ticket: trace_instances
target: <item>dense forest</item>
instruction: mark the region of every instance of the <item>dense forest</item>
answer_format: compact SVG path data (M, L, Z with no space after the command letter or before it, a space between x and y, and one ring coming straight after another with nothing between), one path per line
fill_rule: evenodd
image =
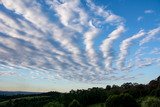
M14 95L10 96L2 95L0 97L0 107L160 107L160 76L154 80L152 80L147 84L129 83L125 83L120 86L116 85L107 85L106 88L100 88L96 87L90 88L86 90L82 89L83 90L72 90L68 93L64 93L56 92L52 91L52 92L36 94L26 95L21 94L19 95Z

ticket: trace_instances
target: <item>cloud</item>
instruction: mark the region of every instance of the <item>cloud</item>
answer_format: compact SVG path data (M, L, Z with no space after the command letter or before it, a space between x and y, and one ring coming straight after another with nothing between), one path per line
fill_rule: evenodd
M158 39L156 37L160 32L160 27L158 27L149 31L148 32L146 37L141 40L139 45L142 45L146 43L152 41L150 40Z
M152 58L145 58L141 59L141 58L137 60L136 59L135 65L137 68L141 68L145 67L150 66L156 62L154 60L156 59Z
M121 46L120 44L120 49L119 58L117 62L117 66L121 69L123 69L123 68L125 65L125 60L128 54L128 47L129 49L131 45L133 40L135 40L145 35L145 32L142 30L141 29L138 33L122 41Z
M84 8L81 8L81 2L77 0L73 2L69 1L62 1L64 2L47 0L45 3L50 7L48 11L56 15L53 16L59 21L50 20L50 17L43 13L42 8L40 3L36 1L27 0L21 1L23 0L15 1L11 0L10 2L3 0L2 1L5 10L9 11L13 14L11 15L0 10L0 18L1 20L0 25L1 37L0 42L1 50L0 56L3 61L10 62L13 64L25 67L49 70L59 77L62 77L68 79L86 80L90 79L94 79L98 78L97 72L99 72L101 67L100 68L98 64L99 58L94 46L94 41L100 32L101 28L99 28L97 24L104 22L116 26L121 20L121 18L109 11L104 11L101 7L95 6L90 0L90 5L94 5L94 9L98 8L97 12L93 11L93 7L89 6L91 12L95 14L95 16L91 16L86 12ZM104 18L104 20L97 20L97 16ZM83 43L85 49L81 48L81 43ZM104 14L101 17L101 11ZM78 44L76 41L82 42ZM28 5L30 6L28 9Z
M13 76L17 74L14 72L2 71L0 71L0 76Z
M159 55L160 55L160 49L156 47L157 48L153 48L153 49L150 53L150 54Z
M144 17L140 16L137 18L137 21L141 21L143 18Z
M108 23L112 25L123 25L124 23L124 19L121 17L112 13L110 10L106 10L102 7L96 5L91 1L93 0L87 0L87 4L94 13L96 15L102 16L103 21L104 23Z
M61 23L65 26L77 31L78 32L83 32L84 28L83 26L89 23L87 23L88 19L88 16L84 11L81 7L80 9L80 2L79 0L69 1L62 1L64 2L57 1L47 0L47 2L46 0L47 4L51 6L51 8L55 11L59 18Z
M150 14L155 12L152 10L145 10L144 13L146 14Z
M156 48L152 47L150 50L150 47L146 46L148 47L143 47L145 46L141 47L135 52L134 64L134 68L138 69L151 66L154 65L158 65L159 64L158 60L159 62L159 54L160 56L159 50L160 52L159 48L155 47ZM150 57L145 57L147 56L152 56Z
M125 31L125 28L122 26L118 26L117 29L116 29L110 33L107 37L102 43L100 46L100 48L103 54L103 56L105 59L104 63L107 70L112 70L113 69L112 66L113 61L113 57L112 48L114 47L112 47L115 40L119 38L121 34Z
M97 65L97 61L96 57L97 57L96 53L94 49L94 45L93 47L94 43L93 41L99 32L99 29L95 28L90 22L91 25L89 26L91 26L89 30L88 31L84 33L84 42L86 49L85 47L88 57L89 57L89 61L90 61L92 65L96 66Z
M108 80L115 80L127 78L132 77L127 75L123 78L116 74L119 70L118 67L123 68L123 70L131 70L133 66L133 60L127 60L128 50L134 40L138 39L144 36L144 31L141 31L134 35L123 40L122 34L126 31L125 21L122 17L115 14L110 10L108 8L104 8L95 4L90 0L84 1L85 3L79 0L46 0L43 4L39 1L27 0L9 0L1 0L1 4L2 10L0 10L0 65L5 65L9 68L13 68L26 69L29 71L28 75L31 75L31 78L38 79L47 79L51 80L58 79L65 79L84 82L98 82ZM154 38L149 35L157 35L159 31L159 27L148 32L146 37L142 39L141 44L148 42ZM122 43L116 45L120 45L120 53L115 51L114 42L122 40ZM125 60L128 64L128 66L125 66ZM2 75L9 75L13 73L7 74L3 73ZM118 59L117 66L115 63ZM115 56L119 56L117 60ZM104 38L104 35L108 37Z

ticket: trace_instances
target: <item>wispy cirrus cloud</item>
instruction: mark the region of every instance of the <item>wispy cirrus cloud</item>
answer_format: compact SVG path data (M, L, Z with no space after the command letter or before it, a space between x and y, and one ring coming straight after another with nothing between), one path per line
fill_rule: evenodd
M149 53L155 55L160 55L160 49L156 47L157 48L153 48L153 50Z
M120 51L119 58L117 62L117 66L121 69L123 69L123 68L125 65L125 60L128 55L128 48L132 45L132 41L137 39L145 35L145 32L142 30L141 29L138 33L122 41L121 45L120 46Z
M88 31L84 33L84 39L85 49L89 59L90 62L91 60L91 64L95 66L97 65L97 58L95 57L97 57L93 44L94 46L94 40L97 35L98 35L99 29L98 29L92 25L91 21L90 23L90 27L91 26L89 30Z
M158 28L153 29L149 31L148 30L147 36L140 41L140 45L142 45L152 40L157 39L156 36L158 36L159 33L160 35L160 27L156 27Z
M112 48L113 44L113 42L120 37L120 36L125 30L126 29L122 26L118 26L117 29L116 29L107 36L107 37L102 43L100 47L101 50L103 54L104 59L105 57L104 65L105 63L105 68L110 71L111 70L113 70L112 66L113 60L113 54L112 50L113 46Z

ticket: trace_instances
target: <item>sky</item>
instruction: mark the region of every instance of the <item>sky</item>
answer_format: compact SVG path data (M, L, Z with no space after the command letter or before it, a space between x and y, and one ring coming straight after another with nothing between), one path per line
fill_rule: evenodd
M112 84L120 85L127 82L134 82L146 84L151 80L154 79L160 75L160 0L0 0L0 90L15 91L41 91L39 92L54 91L67 92L73 89L85 89L93 87L104 87L107 85L114 85Z

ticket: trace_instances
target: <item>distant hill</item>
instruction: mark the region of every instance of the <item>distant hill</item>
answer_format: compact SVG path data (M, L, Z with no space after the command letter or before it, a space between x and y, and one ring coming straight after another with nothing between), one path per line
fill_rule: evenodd
M0 95L10 96L14 95L18 95L23 94L24 95L37 94L41 94L43 92L34 92L20 91L0 91Z

